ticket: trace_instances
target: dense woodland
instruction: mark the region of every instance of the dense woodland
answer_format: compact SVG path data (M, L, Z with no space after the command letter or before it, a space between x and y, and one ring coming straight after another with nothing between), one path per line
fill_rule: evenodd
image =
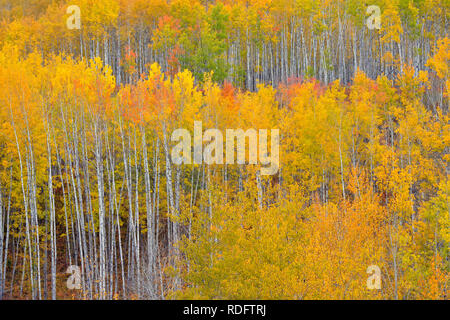
M449 2L445 0L221 0L0 0L0 299L450 299L450 184L448 180L450 141L448 96L450 69ZM194 121L202 121L204 128L280 129L280 170L273 176L260 175L260 165L236 164L174 164L171 158L171 133L180 127L193 131ZM382 289L368 290L366 269L373 264L381 267ZM78 5L81 10L81 28L70 30L66 25L68 5ZM381 8L381 29L368 29L366 6L377 5ZM81 290L71 290L66 285L68 266L81 268Z

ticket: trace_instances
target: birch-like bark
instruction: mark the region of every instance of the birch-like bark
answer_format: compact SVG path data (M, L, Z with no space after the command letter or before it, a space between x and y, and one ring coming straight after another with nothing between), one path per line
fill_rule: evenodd
M57 256L56 237L57 237L56 232L55 202L54 199L53 187L52 157L52 153L50 141L50 129L47 132L47 142L48 164L48 187L49 201L50 223L50 229L51 253L51 276L52 296L52 300L56 300L56 260Z

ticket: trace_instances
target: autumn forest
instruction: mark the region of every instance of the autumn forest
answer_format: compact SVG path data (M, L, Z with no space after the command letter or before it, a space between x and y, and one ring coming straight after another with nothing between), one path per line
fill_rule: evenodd
M155 299L434 299L450 299L450 132L449 128L450 44L449 30L450 2L446 0L0 0L0 299ZM206 129L279 130L279 162L275 174L262 174L264 163L190 163L173 161L173 131L182 127L194 136L194 122L201 122ZM251 139L244 139L249 161Z

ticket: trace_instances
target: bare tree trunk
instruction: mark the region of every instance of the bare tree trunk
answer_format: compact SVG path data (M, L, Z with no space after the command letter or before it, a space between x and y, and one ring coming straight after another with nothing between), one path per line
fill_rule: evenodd
M57 256L56 237L56 227L55 206L53 188L53 182L52 178L53 174L52 169L52 154L50 140L50 129L47 132L47 141L48 163L48 182L49 204L50 217L51 251L51 274L52 296L52 300L56 300L56 260Z

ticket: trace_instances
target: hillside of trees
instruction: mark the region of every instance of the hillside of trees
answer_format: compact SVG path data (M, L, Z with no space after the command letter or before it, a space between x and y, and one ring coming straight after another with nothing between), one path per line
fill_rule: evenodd
M450 183L448 179L450 154L449 92L450 78L449 2L445 0L202 0L0 0L0 299L450 299ZM175 164L171 156L173 131L182 127L194 133L194 121L202 121L203 129L280 129L279 170L273 175L261 175L261 164ZM366 9L373 4L381 9L381 28L368 29ZM381 268L381 288L373 290L367 286L369 265ZM68 29L69 5L80 7L81 29ZM67 288L70 265L80 267L80 289Z

